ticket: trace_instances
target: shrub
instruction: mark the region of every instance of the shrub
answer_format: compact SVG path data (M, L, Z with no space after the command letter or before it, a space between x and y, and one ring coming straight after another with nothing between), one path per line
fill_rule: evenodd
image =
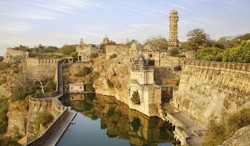
M93 86L93 85L94 84L88 83L84 86L86 86L86 91L90 92L94 92L95 90Z
M4 99L0 99L0 135L4 133L5 133L6 129L7 131L8 121L7 113L8 111L8 100L3 98Z
M15 141L10 137L6 137L0 136L0 145L3 146L22 146L20 144Z
M4 59L4 57L2 56L0 56L0 61L1 63Z
M131 100L133 104L140 105L140 96L138 91L134 91L131 99L129 100Z
M117 57L117 54L112 54L110 57L110 59L113 59Z
M212 121L208 124L207 131L205 138L205 142L206 141L204 145L206 146L215 145L219 145L224 141L232 136L233 136L234 133L241 128L250 124L250 108L246 108L248 109L242 109L240 112L230 115L226 118L225 117L226 121L221 125L217 124L213 121Z
M107 84L109 88L113 88L114 85L113 84L108 78L107 80Z
M89 83L94 84L94 83L100 76L101 75L97 72L96 71L90 80Z
M0 85L1 85L7 82L7 76L5 74L4 77L3 75L1 79L0 77Z
M10 64L9 63L1 62L0 65L0 70L3 70L10 67Z
M169 50L170 56L177 57L179 54L179 52L177 48L173 48L175 49L171 49L170 52Z
M48 127L49 124L53 122L54 118L52 114L47 112L42 112L44 113L39 113L36 118L36 125L39 126L41 125L45 127Z
M56 89L56 83L55 85L54 81L50 80L45 84L45 89L44 87L45 92L54 92Z
M75 75L78 76L85 76L89 74L90 72L91 74L91 68L84 66L83 66L80 71Z

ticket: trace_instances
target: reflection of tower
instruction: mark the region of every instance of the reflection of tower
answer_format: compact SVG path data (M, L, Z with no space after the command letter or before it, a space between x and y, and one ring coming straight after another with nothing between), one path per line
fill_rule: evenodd
M169 20L169 36L168 49L178 48L177 47L179 46L178 35L178 21L179 19L178 14L176 10L172 10L170 13Z

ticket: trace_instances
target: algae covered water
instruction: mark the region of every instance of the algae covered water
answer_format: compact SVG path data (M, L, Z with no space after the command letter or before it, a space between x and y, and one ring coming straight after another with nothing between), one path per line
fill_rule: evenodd
M173 145L174 141L173 134L171 130L172 126L157 117L150 118L146 116L139 112L129 109L127 105L118 101L114 97L110 97L92 94L76 94L64 96L61 100L64 105L69 106L74 110L78 112L74 120L76 123L70 125L60 140L57 145L60 146L131 146L161 146L159 145L169 146Z

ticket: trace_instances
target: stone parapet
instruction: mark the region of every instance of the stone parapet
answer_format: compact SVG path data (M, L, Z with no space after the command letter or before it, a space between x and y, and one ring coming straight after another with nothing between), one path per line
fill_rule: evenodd
M232 70L245 71L250 72L250 64L248 63L241 63L225 62L219 62L207 61L191 60L185 60L184 63L184 65L198 66L203 67L215 68L226 69Z

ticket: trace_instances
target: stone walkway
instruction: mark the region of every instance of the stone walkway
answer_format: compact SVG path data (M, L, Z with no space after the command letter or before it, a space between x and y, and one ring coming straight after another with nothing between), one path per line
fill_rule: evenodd
M67 116L63 119L64 120L59 123L61 124L58 124L56 129L54 133L48 137L48 139L40 146L55 146L60 139L62 137L64 133L67 129L71 122L75 117L77 113L74 111L70 111L69 109Z
M168 112L170 113L177 119L187 126L187 128L185 129L183 129L189 136L191 138L187 139L188 144L192 146L201 146L204 142L204 138L205 130L206 130L205 126L194 119L193 119L190 117L188 117L183 113L174 108L169 104L165 104L167 105L164 105L164 112Z

